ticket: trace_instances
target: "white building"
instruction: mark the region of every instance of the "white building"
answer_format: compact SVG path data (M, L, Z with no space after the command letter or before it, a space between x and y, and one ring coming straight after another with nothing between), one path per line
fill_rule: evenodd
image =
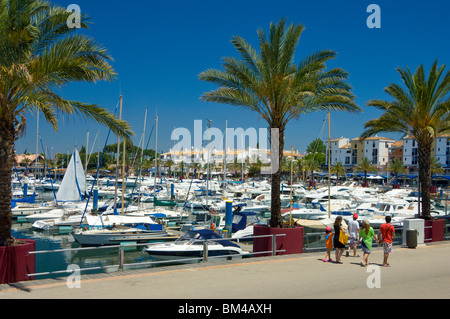
M389 156L389 148L395 141L391 139L383 137L373 136L375 137L369 137L362 141L358 138L352 139L354 147L352 149L352 142L347 138L342 137L330 141L331 159L331 165L335 165L338 161L344 165L349 166L359 164L363 157L369 158L373 164L380 168L381 168L387 165Z
M364 157L368 158L368 159L372 160L372 164L377 166L379 169L387 165L389 160L389 149L395 141L391 139L383 137L374 136L368 138L363 141L364 145Z
M350 141L348 138L340 137L341 138L331 140L330 142L331 158L331 165L335 165L336 163L340 162L345 165L349 165L350 164L351 152ZM328 144L326 141L327 147L328 149Z

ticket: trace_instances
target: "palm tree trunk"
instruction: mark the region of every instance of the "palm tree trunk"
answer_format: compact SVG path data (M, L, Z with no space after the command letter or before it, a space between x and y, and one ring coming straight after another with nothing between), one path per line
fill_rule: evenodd
M284 142L284 130L280 128L279 131L279 158L277 170L276 172L272 174L271 193L271 212L270 227L282 228L281 205L280 194L281 172L281 165L283 156Z
M0 195L0 246L11 246L14 242L11 232L12 221L11 202L12 197L11 178L11 174L13 166L14 151L15 131L14 124L11 117L10 119L6 118L0 119Z
M431 175L431 144L427 144L423 145L419 144L418 147L419 179L420 187L422 195L421 197L422 201L421 203L422 213L422 217L426 219L430 219L430 197Z

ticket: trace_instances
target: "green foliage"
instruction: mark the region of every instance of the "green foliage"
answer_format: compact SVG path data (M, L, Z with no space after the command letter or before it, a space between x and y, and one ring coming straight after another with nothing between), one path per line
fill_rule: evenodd
M66 11L64 7L54 6L49 2L38 0L0 0L0 97L0 121L14 121L17 136L22 133L26 125L25 113L42 113L47 121L57 130L57 118L59 114L77 115L107 126L115 133L128 136L133 134L129 124L118 119L107 110L96 105L70 100L58 94L60 88L72 82L95 82L103 80L110 81L114 79L116 75L110 64L112 59L106 49L91 38L68 27L66 21L71 13ZM81 15L81 28L87 28L87 15Z
M307 153L324 153L325 155L327 147L324 142L319 138L317 138L310 143L307 148Z

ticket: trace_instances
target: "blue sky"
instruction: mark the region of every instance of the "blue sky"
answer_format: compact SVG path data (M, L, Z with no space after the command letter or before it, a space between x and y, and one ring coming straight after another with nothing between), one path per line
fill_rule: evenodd
M349 72L349 81L357 98L356 102L364 111L358 114L332 112L332 137L357 137L362 132L365 122L380 115L379 111L366 106L368 99L388 98L382 90L392 82L401 83L395 68L408 66L414 70L422 63L427 70L436 58L439 63L449 65L450 44L448 15L450 11L450 2L446 0L420 1L386 0L332 0L314 1L292 0L234 0L144 1L59 0L53 2L65 7L73 3L78 4L83 12L89 15L93 24L85 33L93 37L107 48L114 59L113 66L118 74L116 81L93 84L74 83L62 89L62 95L88 103L96 103L114 112L120 93L124 95L123 118L131 124L136 135L133 142L137 145L143 131L145 108L148 109L147 138L157 113L159 118L158 150L166 151L174 144L169 138L174 127L185 127L193 131L194 120L212 120L212 126L224 129L226 119L230 128L268 127L257 114L232 106L200 102L200 95L216 87L198 80L198 74L209 68L220 68L223 56L238 56L230 41L233 35L240 35L257 48L257 28L268 30L269 24L285 17L288 23L302 23L305 27L296 54L296 63L316 50L331 49L338 53L338 58L330 63L328 67L341 67ZM41 119L39 128L43 143L51 151L65 153L86 144L86 131L90 132L90 148L98 130L99 134L94 151L102 150L108 130L80 117L66 118L60 117L58 133ZM292 145L302 153L308 145L314 138L326 138L326 128L321 132L326 112L306 115L289 123L286 132L285 150ZM34 152L36 147L36 120L34 115L28 115L26 135L16 142L16 152ZM379 5L381 10L381 29L371 29L366 26L367 6L373 3ZM116 143L116 137L111 135L108 144ZM154 133L150 146L154 149ZM386 137L399 138L386 133Z

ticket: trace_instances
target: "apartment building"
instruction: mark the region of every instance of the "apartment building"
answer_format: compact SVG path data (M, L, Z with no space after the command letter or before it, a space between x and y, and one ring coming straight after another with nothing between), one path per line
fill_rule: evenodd
M351 157L350 142L348 138L340 137L341 138L334 139L330 141L330 149L331 161L331 165L333 165L338 162L342 162L343 164L348 165L350 164ZM328 155L327 157L327 163L329 162Z
M270 164L271 160L270 158L271 154L270 150L254 148L247 148L243 150L238 150L229 148L225 151L221 150L194 149L185 151L174 151L171 149L166 153L161 154L161 161L172 160L176 165L182 162L189 163L198 163L202 165L208 163L214 163L221 166L226 158L226 163L231 163L236 159L240 164L243 161L253 163L259 160L263 164ZM293 153L294 158L297 159L303 157L297 149ZM289 150L283 151L283 156L291 157L291 151Z
M437 160L444 168L449 167L450 167L450 134L442 134L437 136L433 144L432 151L432 156L435 156Z
M351 141L347 138L341 137L330 141L331 159L331 165L340 162L347 166L354 166L359 165L364 157L369 158L373 164L381 168L387 165L389 158L389 149L395 141L391 139L383 137L374 136L362 140L358 137L351 140Z
M403 140L399 140L399 141L394 142L389 149L389 161L392 161L394 158L400 161L401 162L403 162L403 145L404 141Z

